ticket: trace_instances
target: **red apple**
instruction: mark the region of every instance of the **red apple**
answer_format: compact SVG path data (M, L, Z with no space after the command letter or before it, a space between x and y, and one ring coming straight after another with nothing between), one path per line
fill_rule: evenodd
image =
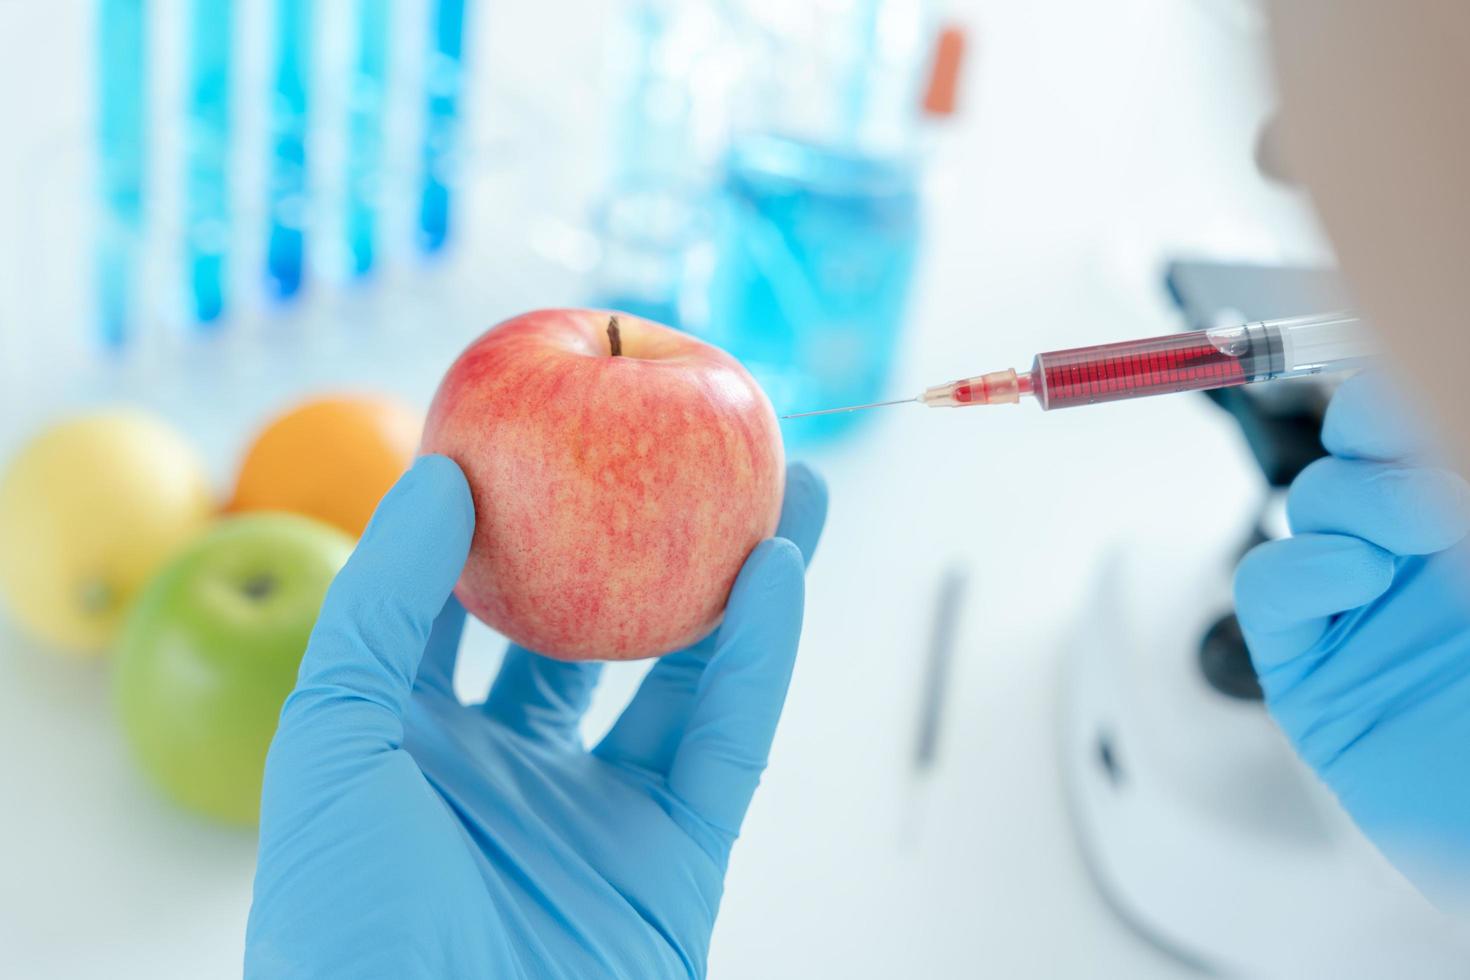
M750 551L776 528L784 487L783 447L772 406L751 376L728 354L678 331L631 315L559 308L528 313L500 323L471 344L449 369L430 407L421 449L453 458L466 473L477 513L472 550L455 592L469 611L517 643L558 659L634 659L661 655L697 641L717 625L736 576Z

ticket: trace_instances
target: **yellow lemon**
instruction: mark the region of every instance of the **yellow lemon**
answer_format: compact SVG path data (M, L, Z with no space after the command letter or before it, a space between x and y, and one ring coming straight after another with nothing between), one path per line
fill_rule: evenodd
M74 417L44 429L19 451L0 476L0 602L24 631L54 647L82 653L101 653L112 639L133 596L157 568L211 519L212 503L205 471L189 444L171 426L141 411L115 410Z

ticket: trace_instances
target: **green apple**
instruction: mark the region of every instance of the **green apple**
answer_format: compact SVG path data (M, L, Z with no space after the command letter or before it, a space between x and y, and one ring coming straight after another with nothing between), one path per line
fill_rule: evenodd
M116 654L116 696L124 730L143 769L175 802L200 813L233 824L253 824L257 819L265 758L283 702L294 686L299 665L327 588L351 550L351 538L331 526L300 516L269 513L226 518L163 568L139 596L125 622Z
M54 648L79 653L101 654L114 637L132 598L165 561L208 525L213 505L203 466L188 443L166 422L138 410L116 409L69 417L41 431L8 462L0 476L0 601L20 628Z

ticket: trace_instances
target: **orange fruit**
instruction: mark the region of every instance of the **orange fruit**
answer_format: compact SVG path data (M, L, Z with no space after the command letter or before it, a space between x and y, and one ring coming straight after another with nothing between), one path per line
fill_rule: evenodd
M421 416L394 400L371 396L338 396L310 400L274 419L260 432L244 457L229 510L238 512L262 510L287 511L316 518L357 536L362 533L380 499L413 461L422 423Z

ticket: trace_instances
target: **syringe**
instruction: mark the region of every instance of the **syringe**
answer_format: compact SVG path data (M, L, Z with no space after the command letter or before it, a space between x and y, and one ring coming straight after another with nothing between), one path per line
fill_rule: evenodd
M1037 354L1028 373L1006 369L929 387L913 398L785 415L789 419L915 402L933 408L1015 403L1024 395L1034 397L1044 410L1176 392L1214 389L1350 369L1364 364L1378 352L1366 324L1354 313L1341 312L1266 321Z

